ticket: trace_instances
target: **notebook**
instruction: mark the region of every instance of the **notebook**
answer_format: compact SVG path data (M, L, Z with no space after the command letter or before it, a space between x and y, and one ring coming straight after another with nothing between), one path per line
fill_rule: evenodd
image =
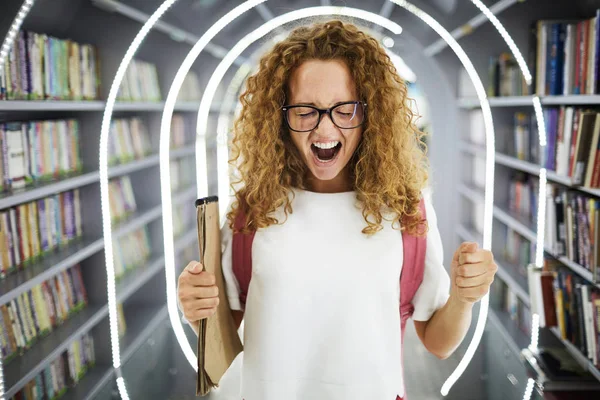
M200 252L200 260L205 270L214 273L219 294L219 304L215 315L200 321L197 349L198 354L197 395L207 395L213 387L217 387L220 380L235 358L243 349L230 309L221 267L221 243L218 196L211 196L196 200L199 248Z

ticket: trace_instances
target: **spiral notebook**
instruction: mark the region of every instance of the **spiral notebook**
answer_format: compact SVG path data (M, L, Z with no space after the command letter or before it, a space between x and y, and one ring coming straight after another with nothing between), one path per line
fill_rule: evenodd
M217 387L220 380L235 358L243 349L230 309L221 267L221 242L219 212L219 205L217 195L196 200L200 260L205 270L214 273L219 291L219 304L215 315L200 321L197 349L198 353L197 395L207 395L213 387Z

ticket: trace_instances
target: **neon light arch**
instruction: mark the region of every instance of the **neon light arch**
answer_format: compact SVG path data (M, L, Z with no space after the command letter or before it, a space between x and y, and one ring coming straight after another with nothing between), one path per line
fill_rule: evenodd
M493 218L493 181L495 158L493 122L491 112L482 82L465 52L451 35L439 23L416 7L407 2L395 2L428 23L441 36L447 41L467 71L476 89L484 115L486 134L486 177L484 223L484 240L483 247L489 250L491 246L491 234ZM266 24L274 29L284 23L284 17L296 12L291 12L277 17L257 29L252 33L247 35L229 51L216 70L222 70L220 78L216 79L217 71L212 76L202 98L198 118L198 125L197 150L200 150L200 156L196 159L201 161L200 167L206 168L206 133L209 108L216 89L225 72L248 45L243 44L251 41L250 36L259 36ZM176 305L174 266L172 253L167 254L167 242L171 242L170 246L172 249L172 235L165 234L165 248L167 283L167 294L169 305L169 312L174 311L171 320L183 351L191 365L196 368L197 363L192 350L184 335ZM161 186L164 199L168 197L170 202L170 181L169 166L162 162L163 158L168 156L168 128L174 105L168 102L163 115L161 134L161 143L165 144L164 153L161 145ZM445 386L448 390L464 370L470 361L480 341L487 316L489 300L489 294L481 300L481 308L475 335L460 365L464 366L462 371L455 371L451 378L454 382L446 382ZM199 188L198 197L207 196L206 179L202 176L198 176L198 183ZM169 96L175 98L177 93L172 93L173 89L179 90L183 77L177 82L177 76L170 91ZM163 204L164 217L172 211ZM334 7L338 15L342 13L345 8ZM323 9L323 7L315 7L311 10ZM188 74L189 66L182 75ZM183 66L178 73L178 77L182 72Z
M191 68L191 64L210 40L210 36L214 37L228 23L223 23L223 19L227 17L231 20L264 1L246 1L237 7L211 27L188 54L175 78L167 99L161 125L160 149L161 169L161 189L163 196L163 226L165 230L165 263L167 279L167 296L170 319L179 342L190 364L195 367L196 363L195 355L187 342L179 318L175 293L174 256L172 229L172 217L170 185L164 185L170 181L170 169L167 161L169 148L168 132L176 97L184 77ZM108 206L107 154L108 124L110 120L118 87L123 78L124 72L141 42L152 26L176 0L166 0L144 25L142 29L128 50L118 70L107 101L101 133L100 170L103 222L106 247L109 302L109 311L113 357L113 364L117 370L118 376L117 382L123 398L128 398L123 379L120 375L120 355L116 323L116 301L115 296L110 217ZM407 2L395 3L414 13L431 25L437 26L440 34L451 46L465 67L476 88L483 111L487 137L486 176L492 179L486 179L486 206L484 214L484 247L489 249L491 240L491 207L493 200L494 137L491 111L480 79L460 45L432 18ZM198 158L205 162L205 152L206 126L200 123L198 127L197 150ZM200 105L198 121L206 123L209 107L215 92L207 98L205 93ZM478 319L484 323L487 315L488 296L482 298L482 310ZM320 15L345 15L349 9L342 7L329 7L333 10ZM233 63L233 51L240 48L239 42L227 55L219 66ZM372 13L376 21L370 21L382 25L394 23L388 19ZM199 176L199 196L206 193L206 178ZM273 26L273 21L280 20L284 15L265 23ZM215 73L208 84L215 82ZM315 11L324 7L314 7ZM264 30L259 28L254 33ZM361 14L367 12L358 10Z

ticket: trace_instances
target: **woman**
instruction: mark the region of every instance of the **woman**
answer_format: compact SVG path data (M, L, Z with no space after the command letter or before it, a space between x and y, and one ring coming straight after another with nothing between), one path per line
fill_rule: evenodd
M246 92L240 98L243 108L235 125L232 162L239 168L242 184L229 211L222 235L224 247L222 262L230 308L237 322L245 320L241 392L238 399L253 400L309 399L403 399L399 278L403 264L403 233L426 240L422 280L411 300L416 332L427 349L440 358L446 358L460 345L470 324L473 304L488 292L496 270L492 254L473 243L463 243L453 256L450 277L442 265L443 251L434 210L426 195L427 165L421 133L415 128L405 85L380 43L352 25L337 20L297 28L260 60L259 71L248 79ZM201 271L202 266L193 260L180 275L178 293L182 312L197 332L198 321L213 314L218 303L214 277ZM232 265L232 231L255 232L252 247L252 278L247 289Z

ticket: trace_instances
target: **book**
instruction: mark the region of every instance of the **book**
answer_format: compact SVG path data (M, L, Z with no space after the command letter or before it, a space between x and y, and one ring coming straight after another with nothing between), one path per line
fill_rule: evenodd
M215 196L196 200L197 217L198 243L203 269L214 274L219 292L219 305L214 315L200 321L197 345L198 356L197 383L197 394L206 395L219 381L234 359L243 349L242 344L233 320L224 286L224 280L221 269L221 251L219 213L218 200Z

